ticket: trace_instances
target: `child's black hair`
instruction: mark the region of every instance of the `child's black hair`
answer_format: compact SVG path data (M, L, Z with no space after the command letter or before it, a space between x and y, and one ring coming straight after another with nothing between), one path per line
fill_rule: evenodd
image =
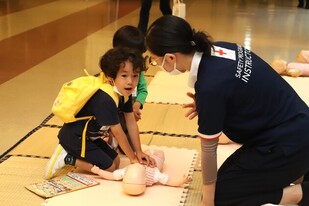
M116 31L113 38L113 47L128 47L132 49L136 49L143 53L146 51L144 35L138 28L130 25L126 25L124 26L123 26Z
M125 47L117 47L109 50L102 56L99 62L100 67L104 74L108 77L115 79L120 68L121 68L122 63L123 65L127 61L131 62L133 66L133 71L136 72L146 71L145 63L144 59L142 55L139 51L135 50Z

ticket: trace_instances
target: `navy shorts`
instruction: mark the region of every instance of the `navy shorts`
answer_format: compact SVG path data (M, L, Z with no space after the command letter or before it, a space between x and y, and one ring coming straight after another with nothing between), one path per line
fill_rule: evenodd
M77 137L73 138L61 138L67 140L61 140L60 138L60 143L67 152L73 156L79 159L81 159L92 164L97 166L102 169L107 169L112 166L114 160L118 155L118 153L113 149L102 139L98 139L93 141L91 140L87 140L86 142L86 146L85 157L83 158L80 156L81 152L81 137Z

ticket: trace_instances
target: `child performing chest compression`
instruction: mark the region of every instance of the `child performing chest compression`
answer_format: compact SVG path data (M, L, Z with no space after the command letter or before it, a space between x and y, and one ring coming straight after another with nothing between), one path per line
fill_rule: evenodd
M106 52L101 59L99 63L102 71L108 79L107 83L111 85L119 97L119 102L118 109L114 100L108 94L99 89L89 100L75 117L90 116L96 117L89 121L86 133L87 138L86 141L85 158L81 156L82 132L87 120L83 120L70 123L65 123L58 133L59 144L47 165L45 175L46 180L52 178L58 170L66 165L73 165L82 169L90 172L92 167L95 165L102 169L109 171L113 171L119 167L120 159L117 152L108 145L104 139L111 132L129 159L131 163L141 163L152 166L155 165L154 160L142 151L140 141L138 128L132 110L132 94L138 83L140 72L145 70L144 58L139 52L125 48L114 48ZM118 114L118 110L124 112L126 121L126 125L135 149L134 153L120 124Z

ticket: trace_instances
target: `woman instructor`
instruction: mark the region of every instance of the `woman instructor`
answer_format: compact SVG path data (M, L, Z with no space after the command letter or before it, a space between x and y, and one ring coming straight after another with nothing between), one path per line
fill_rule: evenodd
M203 184L203 196L201 205L206 206L214 205L253 206L269 203L276 204L290 204L309 205L309 184L307 174L309 170L309 121L309 108L286 81L280 76L264 61L251 51L235 43L223 42L213 42L206 33L192 29L189 23L183 19L175 16L167 15L159 18L149 27L146 37L146 45L152 56L152 64L157 65L170 74L176 74L190 71L189 86L195 87L195 94L188 94L195 102L183 106L191 109L186 115L191 119L198 115L198 130L201 142L201 153ZM217 171L217 157L216 153L219 137L224 132L232 141L242 144L242 147L230 156Z

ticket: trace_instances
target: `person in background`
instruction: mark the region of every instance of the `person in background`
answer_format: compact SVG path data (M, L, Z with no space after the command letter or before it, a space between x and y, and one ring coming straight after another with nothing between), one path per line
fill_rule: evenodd
M309 9L309 0L299 0L299 3L297 7L300 8L302 8Z
M262 59L253 52L238 44L227 42L214 42L207 33L193 29L186 20L172 15L167 15L157 19L149 28L146 35L146 46L150 53L153 64L159 66L170 74L177 74L190 71L188 85L195 88L195 94L190 94L194 102L183 106L190 108L187 116L191 118L198 117L198 128L201 144L201 161L203 184L201 206L236 206L261 205L269 203L284 205L288 204L309 205L309 161L308 157L309 153L309 108L288 83L278 74ZM226 134L231 140L243 145L228 158L217 171L217 149L219 137L222 133Z
M140 11L139 18L138 28L145 34L147 30L149 19L150 11L152 4L152 0L141 0L141 7ZM163 15L167 15L172 14L172 8L171 10L170 0L160 0L160 9Z

